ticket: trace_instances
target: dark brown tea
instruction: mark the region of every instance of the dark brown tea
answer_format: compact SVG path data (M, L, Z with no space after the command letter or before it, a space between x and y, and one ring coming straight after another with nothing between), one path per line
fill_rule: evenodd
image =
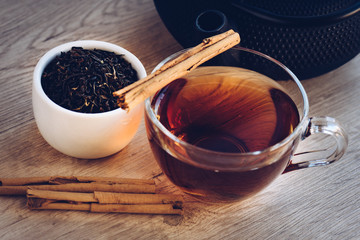
M279 84L265 76L255 72L239 68L227 67L200 67L185 77L174 81L155 95L151 104L159 120L169 131L180 139L198 147L218 152L237 153L251 152L263 150L279 142L291 134L299 122L299 115L296 105ZM289 162L290 152L281 152L280 159L260 168L229 169L223 170L198 166L196 156L189 153L189 161L182 161L175 158L162 149L160 141L157 140L147 119L149 139L154 153L160 165L164 172L172 182L186 192L215 200L243 198L253 194L271 182L273 178L283 171ZM247 165L254 165L267 160L255 157L249 161Z

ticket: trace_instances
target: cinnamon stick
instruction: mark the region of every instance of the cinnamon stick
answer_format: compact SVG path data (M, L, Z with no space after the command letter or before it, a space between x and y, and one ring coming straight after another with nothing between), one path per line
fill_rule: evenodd
M110 183L133 184L144 184L155 185L154 180L150 179L139 179L123 178L101 177L77 176L46 176L42 177L30 177L8 178L0 178L0 186L18 186L33 185L56 184L79 183L105 182Z
M96 191L93 193L64 192L60 191L49 191L45 190L27 189L27 198L39 198L52 200L59 201L82 202L106 204L166 204L171 203L182 202L184 198L180 195L168 194L134 194L122 193L104 192L100 192Z
M91 204L87 203L54 203L50 201L44 201L43 199L29 198L27 201L27 205L29 209L33 210L37 209L42 210L48 210L46 209L53 210L73 210L86 211L90 211L91 209Z
M54 191L42 190L28 189L27 192L27 198L36 198L43 199L51 201L59 201L80 202L98 202L96 198L94 197L94 193L86 193L70 192Z
M165 204L172 203L172 204L176 203L180 203L183 201L183 197L181 195L169 194L139 194L123 193L103 192L99 192L95 191L94 194L95 199L101 204L156 204L160 203Z
M27 186L0 186L0 195L26 195Z
M108 212L127 213L131 213L152 214L173 214L182 215L183 211L181 207L180 209L177 205L169 204L153 204L135 205L131 205L109 204L100 204L92 203L91 206L91 212Z
M122 213L127 213L150 214L171 214L182 215L183 211L182 209L175 205L169 204L155 204L133 205L107 204L87 203L75 204L77 203L59 203L45 202L40 205L36 203L37 199L28 200L28 205L29 209L36 210L74 210L96 212L100 212L107 213L111 212Z
M73 192L83 192L87 193L96 191L109 192L137 193L155 193L156 189L155 185L146 184L140 185L142 184L116 184L104 182L102 183L95 182L93 183L72 183L57 185L38 185L16 186L0 186L0 195L26 195L27 188L42 190L62 191Z
M166 63L158 70L144 78L130 85L112 94L119 99L117 101L120 108L130 111L135 106L143 101L174 80L183 76L203 63L210 59L234 46L240 42L240 35L232 30L227 31L227 32L205 39L198 45L188 50L176 58Z

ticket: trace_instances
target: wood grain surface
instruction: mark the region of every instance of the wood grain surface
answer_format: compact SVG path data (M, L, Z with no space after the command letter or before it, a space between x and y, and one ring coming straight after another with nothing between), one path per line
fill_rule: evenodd
M360 91L360 55L341 67L320 77L302 81L309 96L312 115L328 115L336 118L343 124L349 135L349 147L343 158L330 166L299 170L282 175L261 193L245 201L229 204L209 204L198 202L186 197L184 216L143 215L110 213L106 214L69 211L33 211L26 209L24 197L0 196L0 239L360 239ZM117 44L134 53L144 64L148 73L164 58L181 49L162 23L151 0L114 1L76 0L49 1L45 0L0 0L0 133L0 177L15 177L57 175L99 176L155 179L160 191L164 193L179 192L162 174L154 159L147 141L143 122L131 143L119 153L106 158L95 160L82 160L63 155L47 144L38 131L32 111L31 92L32 74L38 59L50 49L62 43L83 39L101 40Z

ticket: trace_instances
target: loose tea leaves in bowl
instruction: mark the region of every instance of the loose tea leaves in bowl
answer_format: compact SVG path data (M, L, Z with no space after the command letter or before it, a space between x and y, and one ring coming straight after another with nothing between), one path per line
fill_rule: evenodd
M108 42L92 40L79 40L58 45L46 52L38 61L33 72L32 97L33 111L37 126L41 134L48 143L57 150L72 157L84 159L94 159L106 157L115 154L128 145L133 138L141 122L143 114L143 103L131 111L125 111L117 107L113 96L114 90L138 79L142 79L147 76L146 71L142 63L134 54L122 47ZM51 91L43 91L49 87L44 85L43 75L55 83L50 89ZM53 100L48 96L49 92L57 96L59 100ZM67 109L62 106L70 104L75 111ZM112 54L121 55L121 58ZM127 62L122 60L122 56Z
M67 109L78 112L87 113L99 113L113 110L118 108L117 99L113 96L113 92L123 88L131 84L139 79L137 72L123 56L107 51L96 49L91 50L80 47L73 47L69 52L63 52L48 64L44 70L41 80L41 84L46 95L57 104Z

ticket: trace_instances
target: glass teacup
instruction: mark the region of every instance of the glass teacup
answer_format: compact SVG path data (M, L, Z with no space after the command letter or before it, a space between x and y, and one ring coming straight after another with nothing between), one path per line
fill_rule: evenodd
M302 85L295 75L282 64L268 56L252 50L239 47L235 47L207 63L216 67L202 66L180 79L176 80L145 101L145 122L149 141L155 157L162 170L171 182L187 193L201 200L213 202L225 202L243 199L255 194L263 189L282 173L303 168L327 165L341 158L347 147L347 135L338 122L331 117L308 117L309 105L307 95ZM293 163L292 159L299 142L317 133L329 135L335 139L336 147L331 153L319 159ZM180 52L167 58L157 66L155 70L171 59L179 55ZM235 71L228 81L227 70ZM254 95L259 93L263 94L254 100ZM224 72L227 77L220 77ZM248 87L247 91L239 90ZM240 106L246 113L239 110ZM225 91L223 86L227 86Z

